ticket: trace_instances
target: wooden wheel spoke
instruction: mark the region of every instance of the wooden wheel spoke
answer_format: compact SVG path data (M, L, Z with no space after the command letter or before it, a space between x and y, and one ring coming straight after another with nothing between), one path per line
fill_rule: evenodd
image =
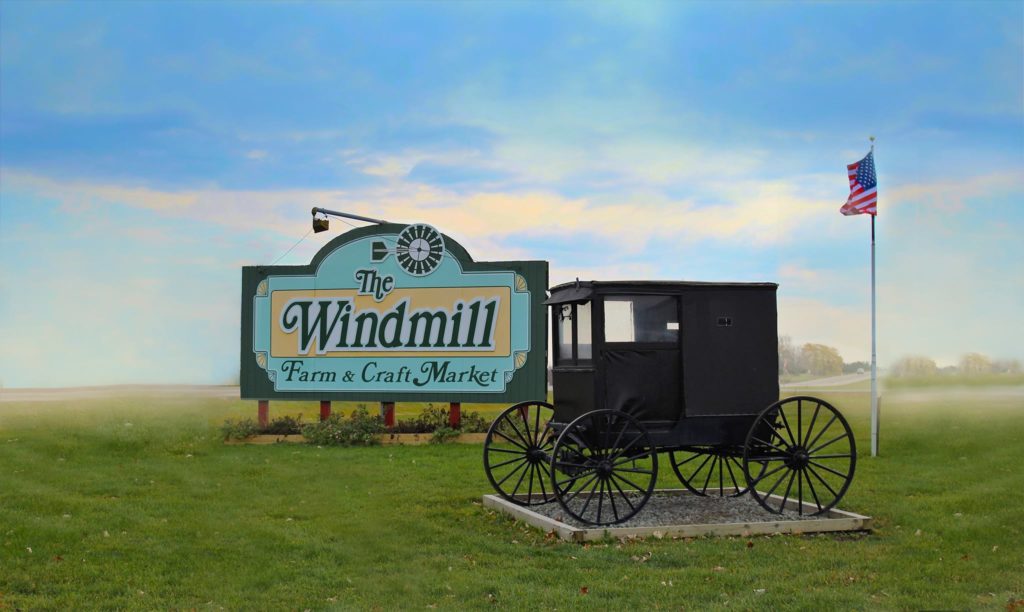
M738 492L742 490L742 487L740 487L731 468L731 466L727 459L726 463L726 467L730 476L731 481L735 490ZM734 462L736 461L733 457L732 460Z
M702 489L702 493L706 494L707 489L715 470L715 466L718 462L718 458L717 455L711 455L713 458L712 463L709 469L704 485Z
M535 435L534 440L534 445L538 446L540 442L541 431L540 424L540 417L541 411L540 406L537 406L535 411L534 428Z
M515 454L521 456L525 456L525 449L518 450L506 449L492 447L488 447L486 452L491 453L491 452L498 453Z
M617 478L638 491L643 491L647 489L638 485L627 478L616 473Z
M784 464L769 471L763 473L756 478L751 478L751 485L754 486L766 478L788 467Z
M833 469L829 467L819 463L813 460L809 460L808 463L833 474L845 480L848 476L848 474L844 474Z
M515 424L512 419L508 419L508 423L528 448L532 445L530 436L528 435L529 431L529 424L526 418L524 408L519 408L517 411L524 424L524 431L527 433L520 432L519 428Z
M802 424L802 400L798 398L797 403L797 439L796 441L797 445L800 445L803 439Z
M779 414L783 423L785 429L789 436L789 442L788 446L796 445L796 438L794 437L786 416L784 408L780 407ZM780 439L781 441L781 435L779 435Z
M683 465L701 457L701 454L694 454L686 459L677 463L672 464L677 468Z
M617 483L615 474L613 473L609 476L609 481L615 488L619 493L622 498L629 506L631 510L635 513L636 509L630 500L628 496Z
M588 450L592 450L589 444L585 441L577 434L575 432L569 431L566 435L568 436L569 440L573 443L579 448Z
M571 475L568 479L558 481L555 483L560 485L565 483L574 482L585 476L596 473L596 466L591 468L586 468L575 474ZM574 467L578 464L567 464L571 467Z
M618 468L614 471L619 472L623 472L644 474L648 474L653 475L654 472L651 470L646 470L638 468Z
M528 499L532 500L532 496L533 486L534 479L537 468L536 464L531 464L529 470L530 473L528 481Z
M691 475L689 480L694 480L708 462L712 459L712 455L706 455L705 459Z
M815 404L815 409L806 433L803 439L803 443L809 440L814 427L816 421L820 411L821 406L820 402Z
M825 448L833 444L838 441L848 437L844 431L843 433L829 441L816 447L813 449L807 451L808 454L812 454Z
M522 483L525 476L531 470L527 469L523 470L512 491L511 496L515 496L519 489ZM529 465L532 467L532 464Z
M511 471L503 478L497 483L498 487L499 487L512 477L514 474L528 464L527 458L523 457L521 461L521 464Z
M581 486L573 491L572 490L572 494L565 498L564 502L566 505L589 487L591 483L598 479L598 476L595 472L592 477L588 480ZM579 479L574 479L573 481L574 483Z
M495 434L499 435L509 442L518 447L522 449L524 452L528 450L528 446L525 446L519 441L513 439L503 432L496 428L494 431Z
M779 452L784 454L788 454L788 451L775 445L760 439L761 438L754 437L752 440L760 444L763 444Z
M809 466L808 465L807 469L814 477L818 479L821 484L830 492L833 498L837 498L838 494L832 488L814 469Z
M786 490L781 502L780 507L780 513L785 510L785 504L788 499L790 493L792 489L792 485L794 480L796 476L799 472L796 470L792 470L789 481L787 485Z
M548 495L546 491L545 485L546 475L544 471L538 467L538 480L540 485L543 498L545 501L548 500Z
M595 479L596 482L593 488L590 492L584 504L579 513L581 516L585 515L587 509L593 498L594 494L601 482L601 478L597 477Z
M786 473L783 473L779 479L765 495L765 498L770 498L771 496L786 477Z
M818 509L818 512L821 512L822 506L819 499L815 489L814 488L812 479L808 475L806 478L808 486L811 492L813 498Z
M802 516L803 506L803 475L802 471L797 471L798 493L798 514Z
M488 466L493 470L518 461L522 461L526 459L525 455L521 454L520 453L520 457L515 458L504 461L500 463Z
M619 451L611 456L612 459L615 459L621 456L628 450L633 447L636 442L646 435L642 432L635 437L626 445L619 450Z
M831 426L838 418L838 413L833 413L831 418L828 422L817 435L814 439L805 445L805 447L812 447Z

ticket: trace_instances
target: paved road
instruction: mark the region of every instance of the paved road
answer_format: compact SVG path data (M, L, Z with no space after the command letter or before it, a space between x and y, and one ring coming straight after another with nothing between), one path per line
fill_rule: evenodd
M782 384L782 388L799 387L825 387L846 385L862 381L870 380L870 373L860 374L853 373L839 376Z

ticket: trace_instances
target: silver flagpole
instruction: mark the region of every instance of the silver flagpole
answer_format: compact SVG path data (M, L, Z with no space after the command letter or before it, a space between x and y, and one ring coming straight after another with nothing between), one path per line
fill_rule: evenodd
M878 427L879 415L878 410L877 377L876 330L876 287L875 264L875 215L871 215L871 350L871 457L878 456ZM871 151L873 154L875 137L871 136ZM877 183L877 163L875 167Z

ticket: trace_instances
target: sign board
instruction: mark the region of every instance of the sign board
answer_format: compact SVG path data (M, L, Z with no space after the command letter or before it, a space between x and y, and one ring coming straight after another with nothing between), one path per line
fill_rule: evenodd
M383 224L351 230L327 243L307 266L247 266L242 269L241 397L245 399L512 402L546 398L546 321L543 303L548 282L546 261L475 262L456 241L425 224Z

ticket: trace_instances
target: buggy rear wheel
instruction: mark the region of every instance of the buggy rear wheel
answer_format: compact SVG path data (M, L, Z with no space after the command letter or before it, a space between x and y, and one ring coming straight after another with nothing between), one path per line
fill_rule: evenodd
M737 446L732 447L716 446L695 446L669 452L669 457L673 470L683 485L692 493L699 496L733 497L743 495L747 490L742 461L742 448Z
M550 460L554 439L549 423L553 414L553 407L545 402L533 401L516 404L503 411L492 423L485 438L483 458L486 475L495 491L505 499L520 505L537 505L552 501L553 492L549 483L548 464Z
M624 522L636 514L648 501L654 488L657 476L657 450L644 426L630 414L616 410L604 409L586 413L568 424L555 442L551 464L551 477L555 495L563 509L574 518L586 524L607 525Z
M782 400L768 407L756 418L747 436L743 456L743 470L752 496L768 511L779 514L788 507L800 514L819 515L834 507L844 495L853 479L856 462L856 447L852 431L842 414L827 401L807 396L797 396Z

